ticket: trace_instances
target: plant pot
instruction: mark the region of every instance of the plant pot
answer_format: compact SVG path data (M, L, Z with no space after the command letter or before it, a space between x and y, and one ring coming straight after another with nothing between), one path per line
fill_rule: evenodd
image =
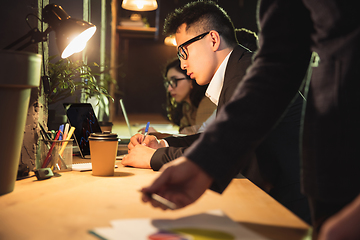
M24 133L25 126L31 92L31 88L38 87L40 82L41 62L41 55L31 53L11 51L6 51L0 50L0 112L2 116L0 119L0 130L1 134L0 147L0 196L13 191L16 179Z

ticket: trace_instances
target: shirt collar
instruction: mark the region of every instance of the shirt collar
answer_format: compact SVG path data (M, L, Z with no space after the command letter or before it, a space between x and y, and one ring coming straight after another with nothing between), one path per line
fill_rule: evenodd
M216 105L218 105L218 103L220 95L223 85L225 72L228 61L232 51L225 57L225 58L215 73L210 82L206 91L205 95Z

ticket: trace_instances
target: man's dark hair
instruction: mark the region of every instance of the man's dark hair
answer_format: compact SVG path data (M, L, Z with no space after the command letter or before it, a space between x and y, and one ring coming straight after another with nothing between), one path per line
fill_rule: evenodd
M164 35L170 35L175 34L177 30L182 24L186 23L186 30L193 27L193 30L199 34L207 32L211 30L217 31L224 39L229 45L234 45L238 43L235 36L235 29L233 24L230 18L224 10L219 6L215 2L206 0L200 0L193 2L189 3L182 7L177 9L166 17L164 25Z

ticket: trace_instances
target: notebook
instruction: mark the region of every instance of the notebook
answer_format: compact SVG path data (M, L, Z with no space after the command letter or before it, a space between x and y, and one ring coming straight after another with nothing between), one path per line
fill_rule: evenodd
M90 162L86 162L88 163L73 163L72 166L72 170L77 171L83 172L86 171L91 171L92 169L92 163ZM115 164L115 168L118 168L117 164L116 166Z
M71 126L75 127L74 135L75 141L79 149L80 155L83 158L90 158L90 149L88 137L89 137L91 133L100 133L102 132L96 116L92 107L91 103L64 103L63 105L65 109L68 120ZM124 153L125 154L124 150L118 150L117 159L122 159Z

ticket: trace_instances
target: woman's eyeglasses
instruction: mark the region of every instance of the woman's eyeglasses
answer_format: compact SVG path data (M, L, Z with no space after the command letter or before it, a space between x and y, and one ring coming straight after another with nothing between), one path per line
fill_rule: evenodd
M186 78L173 78L169 80L165 80L164 83L165 88L166 88L167 90L170 85L173 89L177 87L177 83L178 81L188 79Z

